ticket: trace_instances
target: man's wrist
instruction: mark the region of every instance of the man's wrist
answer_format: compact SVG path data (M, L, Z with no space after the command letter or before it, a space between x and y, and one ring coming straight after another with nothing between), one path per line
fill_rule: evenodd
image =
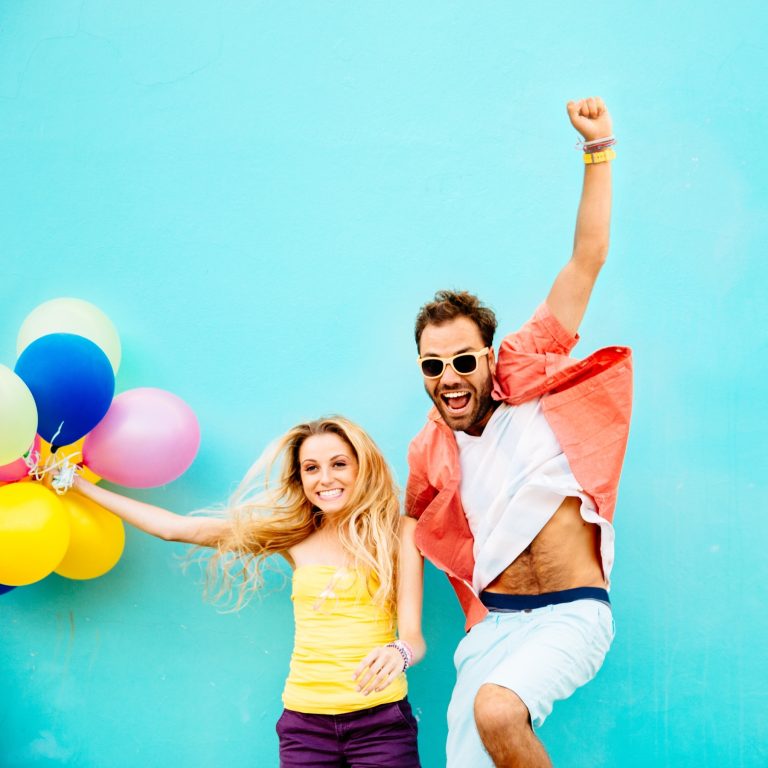
M592 165L609 162L616 158L616 153L613 148L618 142L612 134L581 142L577 146L583 149L583 161L585 165Z

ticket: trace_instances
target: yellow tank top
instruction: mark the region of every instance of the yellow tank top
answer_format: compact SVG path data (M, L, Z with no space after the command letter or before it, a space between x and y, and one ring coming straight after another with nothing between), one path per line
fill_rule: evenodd
M353 570L323 565L298 566L294 571L292 595L295 623L295 639L289 674L283 693L284 707L294 711L317 714L340 714L401 700L408 693L405 675L401 674L383 691L365 696L357 691L353 673L360 662L370 651L395 639L394 621L390 614L372 603L371 593L361 575Z

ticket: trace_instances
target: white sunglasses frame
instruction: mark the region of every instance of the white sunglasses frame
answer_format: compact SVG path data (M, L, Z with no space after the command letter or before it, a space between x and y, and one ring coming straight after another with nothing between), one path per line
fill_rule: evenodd
M454 372L461 376L469 376L477 370L479 363L479 358L486 355L491 351L491 347L485 347L480 350L474 351L465 351L449 357L442 357L430 355L428 356L419 356L417 359L423 377L427 379L439 379L445 372L446 368L450 365ZM472 371L465 373L458 371L453 364L454 359L465 356L473 356L475 359L475 367ZM422 363L427 360L438 360L444 365L439 374L433 376L429 376L425 374L422 367Z

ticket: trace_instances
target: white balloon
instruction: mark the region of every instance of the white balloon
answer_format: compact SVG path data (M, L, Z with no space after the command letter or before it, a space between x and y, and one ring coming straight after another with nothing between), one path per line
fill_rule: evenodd
M117 331L113 323L98 307L84 300L73 298L58 298L46 302L35 308L24 321L20 329L17 340L17 354L20 355L27 346L40 337L55 333L68 333L85 337L101 348L109 360L116 375L121 359L121 345Z

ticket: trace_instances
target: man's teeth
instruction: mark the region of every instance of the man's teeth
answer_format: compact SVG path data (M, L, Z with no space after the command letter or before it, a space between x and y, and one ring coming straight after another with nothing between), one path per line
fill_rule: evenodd
M459 392L448 392L443 394L443 398L444 397L448 399L452 399L466 396L470 394L469 392L465 391L461 391Z

